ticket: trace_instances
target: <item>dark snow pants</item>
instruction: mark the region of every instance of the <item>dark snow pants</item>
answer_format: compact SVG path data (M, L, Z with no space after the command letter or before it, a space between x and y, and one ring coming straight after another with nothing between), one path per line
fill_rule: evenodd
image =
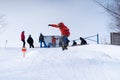
M60 40L62 48L62 50L67 49L67 48L69 41L67 36L61 36Z

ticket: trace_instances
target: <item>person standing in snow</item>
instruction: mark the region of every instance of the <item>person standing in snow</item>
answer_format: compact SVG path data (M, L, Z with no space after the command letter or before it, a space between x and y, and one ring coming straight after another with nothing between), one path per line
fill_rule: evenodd
M34 48L34 44L33 46L34 41L32 37L31 36L30 34L27 40L27 44L28 42L30 49L31 47Z
M25 48L25 31L22 31L21 34L21 40L23 43L23 48Z
M56 27L54 28L59 28L60 32L61 32L61 36L60 40L62 45L62 50L68 49L67 48L69 42L68 38L70 35L70 34L69 30L67 26L65 26L63 22L61 22L57 24L50 24L47 26Z
M52 36L52 47L56 47L56 42L57 38L54 37L56 36Z
M41 49L42 47L42 42L44 44L44 48L48 47L47 46L44 40L44 37L42 33L40 33L39 39Z

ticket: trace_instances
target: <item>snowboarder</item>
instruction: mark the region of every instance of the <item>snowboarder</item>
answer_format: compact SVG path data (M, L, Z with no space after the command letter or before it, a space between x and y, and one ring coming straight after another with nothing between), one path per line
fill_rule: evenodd
M34 41L32 37L31 36L30 34L27 40L28 43L30 48L32 48L30 47L34 48L34 44L33 46Z
M60 40L62 45L62 50L69 49L67 47L69 42L68 38L70 35L70 34L69 30L67 26L65 26L63 22L58 23L60 24L50 24L47 26L56 27L54 28L59 28L61 32L61 36Z
M48 47L47 46L44 40L44 37L42 33L40 33L39 39L41 49L42 47L42 42L44 44L44 48Z
M25 31L22 31L21 34L21 40L23 43L23 48L25 48L25 33L24 35Z
M86 45L87 43L87 42L84 38L80 37L81 43L81 45Z

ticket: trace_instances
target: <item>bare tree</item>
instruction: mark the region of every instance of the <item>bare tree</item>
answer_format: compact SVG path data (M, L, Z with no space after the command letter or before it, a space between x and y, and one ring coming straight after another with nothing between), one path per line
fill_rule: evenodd
M7 21L6 23L4 19L5 15L1 15L0 18L0 32L6 27L7 23Z
M112 22L110 27L111 29L116 31L120 31L120 0L110 0L106 1L106 3L98 1L99 0L94 0L97 4L104 8L110 15L112 18Z

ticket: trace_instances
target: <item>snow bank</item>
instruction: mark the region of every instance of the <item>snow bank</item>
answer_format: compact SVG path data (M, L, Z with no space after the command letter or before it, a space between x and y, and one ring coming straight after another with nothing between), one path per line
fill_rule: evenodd
M27 49L26 56L24 59L20 48L1 48L0 51L0 79L3 80L120 80L119 73L120 75L120 56L118 53L119 46L101 45L87 45L85 46L69 47L69 49L65 51L62 51L61 48L41 48Z

